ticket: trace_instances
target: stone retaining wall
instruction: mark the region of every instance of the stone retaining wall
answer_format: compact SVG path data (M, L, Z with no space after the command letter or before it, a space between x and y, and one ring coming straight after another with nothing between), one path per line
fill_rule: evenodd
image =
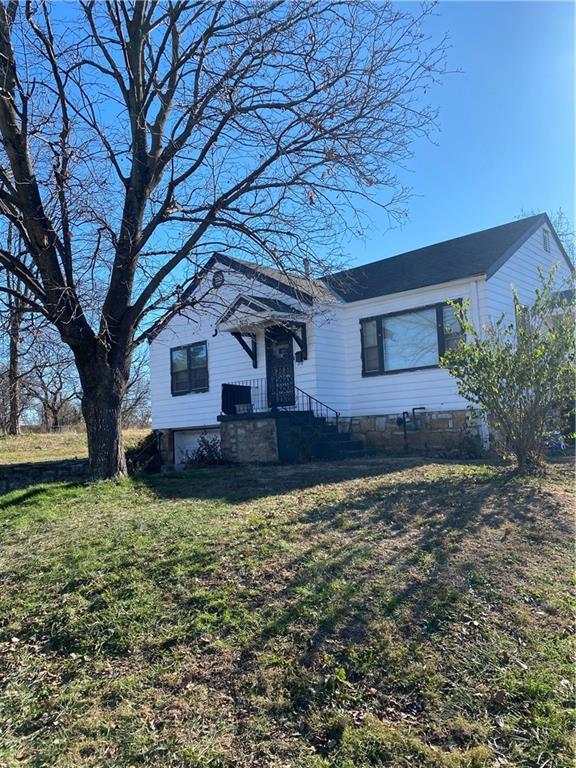
M89 476L89 466L86 458L76 460L66 460L50 462L34 462L10 465L0 467L0 493L5 493L9 491L27 487L36 484L53 482L80 481Z

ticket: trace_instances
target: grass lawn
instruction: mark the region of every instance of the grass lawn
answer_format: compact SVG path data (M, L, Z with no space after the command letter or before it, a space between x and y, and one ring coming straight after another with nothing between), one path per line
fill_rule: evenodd
M40 485L0 497L0 766L210 768L366 768L571 767L573 680L571 661L572 484L569 466L554 466L545 481L519 480L502 467L373 459L355 463L259 468L221 468L89 486Z
M86 458L88 454L86 436L85 432L64 431L59 433L38 433L28 432L15 437L5 435L0 437L0 465L30 462L36 462L80 458ZM137 444L150 432L146 429L129 429L124 431L125 447L129 448Z

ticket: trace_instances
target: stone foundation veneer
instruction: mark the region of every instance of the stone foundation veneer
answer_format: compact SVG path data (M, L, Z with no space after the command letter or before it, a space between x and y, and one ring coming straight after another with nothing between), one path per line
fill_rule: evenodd
M220 447L223 460L232 463L273 463L302 460L297 456L298 448L291 443L290 431L293 427L289 411L257 415L235 416L220 416ZM417 411L420 429L407 432L409 451L456 455L463 448L466 455L470 450L470 443L476 443L479 451L482 446L482 432L481 423L464 410L444 411ZM350 432L353 439L362 439L366 448L398 453L405 451L403 427L398 425L397 420L401 414L346 417L339 417L339 431ZM172 430L162 430L161 448L163 464L170 465L174 463Z
M159 435L159 446L161 457L162 466L170 466L174 464L173 437L173 430L165 429L156 430L156 435Z
M275 418L248 418L250 419L230 420L222 421L220 427L222 460L236 463L274 463L279 461L276 422Z
M457 448L463 439L471 437L481 442L481 428L478 420L472 417L464 410L451 410L447 411L417 411L417 417L420 423L420 428L414 431L409 428L407 432L408 448L418 450L443 451ZM363 439L366 447L378 449L395 451L404 449L404 431L402 426L397 423L398 418L402 418L402 413L381 415L346 417L339 417L339 427L341 431L350 431L354 439Z

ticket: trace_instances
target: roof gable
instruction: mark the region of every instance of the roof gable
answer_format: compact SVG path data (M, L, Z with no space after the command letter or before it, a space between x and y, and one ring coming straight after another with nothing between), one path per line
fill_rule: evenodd
M194 279L183 294L182 299L185 300L192 296L197 287L207 274L214 271L218 264L225 266L249 278L257 281L305 304L312 305L314 298L309 290L314 282L297 276L285 275L279 270L260 266L220 253L215 253L199 271Z
M240 312L245 315L252 316L262 315L269 317L272 315L300 316L302 313L295 308L278 299L240 294L236 299L217 321L217 326L221 325Z

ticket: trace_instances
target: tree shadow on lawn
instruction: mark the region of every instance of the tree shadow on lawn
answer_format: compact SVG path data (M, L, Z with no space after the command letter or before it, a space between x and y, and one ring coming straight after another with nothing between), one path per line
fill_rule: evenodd
M43 503L53 495L59 496L63 491L72 493L83 488L86 483L75 481L66 482L58 481L48 483L38 484L31 487L14 489L0 496L0 527L14 524L24 520L24 518L39 520L50 516L50 511ZM37 506L34 502L41 502Z
M301 491L317 486L396 473L441 462L430 459L416 457L395 459L377 457L358 460L349 460L334 462L312 462L308 464L282 465L226 465L208 468L200 468L166 474L140 475L138 479L158 496L172 500L185 499L198 499L231 502L245 502L264 497L276 496L292 491Z
M0 496L0 510L6 510L15 507L19 510L22 505L43 494L46 489L42 486L38 485L27 489L23 488L15 490L9 492L9 497L4 499Z
M475 478L468 482L444 477L435 481L401 482L395 486L381 485L346 501L303 513L298 521L305 526L303 538L310 543L296 556L279 565L277 574L263 572L264 590L248 610L259 613L262 626L244 640L238 664L238 678L225 684L236 688L240 697L244 674L262 678L262 658L285 647L288 658L274 685L291 696L290 705L305 713L334 701L335 688L341 687L344 698L349 694L348 687L373 674L387 676L389 672L364 669L358 659L383 632L383 623L388 623L397 638L405 638L396 651L401 655L415 643L426 643L462 617L471 604L485 608L507 599L506 592L522 583L520 572L529 566L522 558L539 556L539 546L545 536L548 543L571 538L571 526L559 518L560 503L534 486L520 483L508 472L495 477ZM407 711L424 712L419 679L413 679L405 692ZM520 527L527 544L516 563L506 536L509 525ZM280 581L281 588L266 592L267 578ZM386 652L394 659L394 650L383 651L376 665L386 664ZM388 699L388 692L379 688L375 698Z
M418 580L396 596L396 602L413 594L417 588L426 591L457 563L460 573L465 574L476 564L473 557L491 554L481 549L492 535L490 529L497 534L502 528L501 541L510 526L516 525L520 527L527 542L535 544L545 541L549 544L571 540L574 526L560 514L562 506L556 498L532 484L525 484L511 471L504 471L496 476L476 477L468 479L442 477L438 479L383 486L364 493L350 501L341 502L304 515L302 519L318 530L329 529L344 516L346 532L368 535L377 550L383 543L387 553L385 565L404 573L426 560L427 578ZM401 540L408 533L407 542L397 547L386 546L386 542L393 543L396 536ZM351 507L357 513L355 519L350 520ZM462 551L466 550L467 558L462 559Z
M307 664L333 634L351 637L368 635L375 605L377 619L401 611L407 634L417 626L428 635L438 629L461 590L466 590L479 579L492 558L493 581L506 576L504 563L496 561L502 553L490 551L491 536L504 540L508 525L522 526L524 538L536 547L546 536L549 542L572 535L571 525L558 516L559 502L535 485L518 480L512 471L502 470L450 477L447 470L440 478L417 480L390 479L390 475L436 463L411 459L395 462L383 460L361 463L318 464L295 467L234 468L231 475L221 469L190 472L177 477L149 478L147 483L160 495L179 498L223 499L237 502L311 488L322 484L377 477L384 479L375 486L336 503L317 503L310 509L266 525L274 552L274 537L282 537L297 525L305 545L297 555L275 559L254 578L255 597L244 606L249 613L257 613L264 626L246 642L241 657L245 661L269 643L292 634L303 613L308 615L300 629L306 646L301 662ZM236 540L225 545L233 568L237 553L256 539L252 526L238 530ZM390 573L396 574L394 584L387 582ZM215 545L212 555L217 559L220 547ZM543 529L543 519L550 523Z
M570 525L559 516L560 502L553 495L502 470L475 470L450 477L450 464L425 476L428 462L373 460L361 463L316 464L303 467L221 468L172 477L152 477L139 479L161 498L245 501L347 480L367 480L346 489L346 498L337 501L312 492L279 511L271 504L270 519L260 533L249 520L205 546L186 539L188 513L184 510L184 525L151 543L131 544L121 559L112 547L97 562L97 579L90 567L83 577L88 608L82 606L77 615L91 619L84 627L66 626L78 616L54 611L51 622L66 643L55 647L55 653L94 653L96 631L108 635L111 629L121 641L115 650L109 639L96 651L125 673L151 674L148 692L164 688L171 706L195 682L209 692L210 707L198 712L199 723L208 730L213 718L234 724L230 750L238 754L238 765L266 765L241 758L267 748L260 729L266 722L266 732L298 734L328 754L328 736L314 732L314 717L319 714L326 723L339 709L348 713L368 712L387 720L415 717L425 731L437 715L435 694L447 712L461 705L445 682L452 672L429 669L438 658L447 669L453 662L449 644L431 656L435 644L443 645L450 626L506 600L523 582L517 567L527 572L541 555L539 546L572 539ZM137 609L148 585L158 587L158 597L141 616ZM77 578L57 584L60 594L82 592ZM170 667L170 682L154 671L154 665ZM487 701L479 698L471 703L481 718ZM477 670L469 686L489 685ZM36 636L39 628L32 622L19 632ZM460 643L476 655L474 636ZM141 591L130 592L132 578L143 584ZM122 635L134 624L134 640ZM36 488L17 497L34 499ZM525 558L524 562L509 562L511 556ZM122 538L114 542L122 556ZM524 548L516 554L518 540Z

